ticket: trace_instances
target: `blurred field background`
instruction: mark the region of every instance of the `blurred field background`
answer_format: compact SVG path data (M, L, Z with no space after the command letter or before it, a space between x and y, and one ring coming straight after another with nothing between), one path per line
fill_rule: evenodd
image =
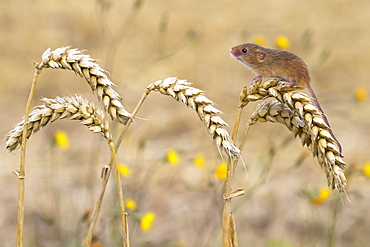
M313 87L330 121L335 134L342 144L346 162L351 166L348 170L348 195L353 205L333 191L329 197L325 197L326 177L318 164L284 126L276 124L258 124L252 127L243 154L249 175L239 165L234 188L244 187L247 195L233 200L233 204L240 246L370 246L370 216L369 163L370 113L367 95L369 91L370 66L370 2L365 0L339 1L330 0L322 1L259 1L225 0L171 1L167 0L145 1L98 0L94 1L40 1L2 0L0 11L0 96L1 136L5 135L23 116L33 73L32 61L41 61L41 55L49 46L53 49L67 45L88 50L86 53L100 60L99 64L109 71L127 110L132 111L148 84L173 75L194 82L194 86L203 90L224 114L224 118L232 127L241 89L255 75L229 56L229 49L238 44L258 41L269 47L276 47L276 37L283 35L289 42L288 49L303 58L308 65L313 79ZM119 161L125 165L123 187L125 198L132 198L136 205L129 214L130 239L133 246L221 246L221 224L223 181L215 176L215 170L222 161L213 142L195 113L190 109L168 97L152 93L138 115L146 120L136 119L118 152ZM110 150L101 136L92 134L75 121L57 121L32 137L27 145L26 176L25 246L81 246L87 229L88 216L98 196L101 167L109 162ZM17 177L10 172L19 166L19 150L0 158L0 246L16 246L17 198ZM42 72L37 87L34 105L40 104L39 98L62 96L78 93L89 99L95 99L85 81L69 71L47 69ZM115 183L111 182L96 229L95 246L119 246L121 241ZM54 142L58 130L67 133L70 146L63 149ZM145 232L140 225L141 216L151 212L156 218ZM243 124L255 107L253 103L245 109ZM171 163L166 156L171 149L179 161ZM201 166L195 164L194 157L200 157ZM116 135L122 126L114 126Z

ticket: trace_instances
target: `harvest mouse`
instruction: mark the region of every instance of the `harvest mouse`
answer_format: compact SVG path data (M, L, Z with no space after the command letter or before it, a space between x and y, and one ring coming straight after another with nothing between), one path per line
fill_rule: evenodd
M252 84L263 78L270 77L277 77L284 80L279 82L279 86L292 86L298 89L303 89L307 88L311 95L315 100L318 108L323 114L324 119L329 128L330 133L337 143L339 148L340 153L342 153L342 148L339 142L334 135L324 112L321 107L313 90L310 84L311 80L307 67L303 60L294 54L286 51L265 48L255 44L249 43L233 47L230 51L231 55L258 75L251 80Z

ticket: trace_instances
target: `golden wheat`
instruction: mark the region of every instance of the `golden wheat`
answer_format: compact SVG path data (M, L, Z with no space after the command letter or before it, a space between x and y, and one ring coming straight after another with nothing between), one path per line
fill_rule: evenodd
M295 136L299 136L302 142L302 145L306 145L313 154L313 155L317 157L319 163L323 168L326 174L328 185L331 189L336 189L341 192L345 191L346 185L346 179L344 172L348 165L343 160L335 141L328 130L328 128L320 112L308 97L301 93L293 92L287 92L284 98L290 98L297 103L293 105L299 105L295 111L288 104L275 100L268 102L269 101L264 101L258 105L256 111L252 114L248 124L253 125L258 121L261 122L278 122L284 124Z
M43 105L40 105L33 108L29 115L27 134L27 138L48 124L58 119L62 119L67 118L73 120L80 120L80 123L87 126L89 130L96 133L101 133L109 142L111 138L108 131L109 127L108 124L104 119L104 111L100 108L96 108L93 103L83 99L79 94L72 97L57 97L56 99L42 98ZM16 149L21 144L23 128L25 123L24 120L16 125L6 136L5 143L5 149L10 152Z
M261 80L255 83L249 87L244 87L240 96L240 99L243 106L247 104L251 101L255 101L264 99L269 97L273 97L275 98L297 112L301 118L305 118L304 111L308 111L309 112L317 118L311 120L313 121L320 121L316 123L323 128L328 130L329 134L333 140L332 143L339 148L340 144L331 133L332 131L330 127L326 124L323 118L323 113L316 106L313 99L305 94L300 92L293 92L296 88L288 86L289 87L279 87L278 83L281 79L273 78ZM342 153L338 154L343 157Z
M274 97L283 102L283 95L284 93L296 90L298 88L296 88L292 86L280 87L277 82L281 81L281 79L272 77L274 78L267 78L260 80L253 84L244 86L244 87L240 95L240 100L243 104L243 106L247 104L247 103L251 101L255 101L264 99L268 97Z
M46 68L61 69L72 70L86 80L94 92L96 91L97 96L99 100L102 100L105 108L113 120L118 120L121 124L126 124L131 115L126 111L121 102L121 96L113 89L114 83L108 78L107 74L108 72L101 68L96 62L96 60L87 55L82 51L77 49L71 49L70 46L55 49L52 51L49 47L42 55L42 62L39 64L35 64L36 68L40 69Z
M197 112L198 116L207 128L210 134L216 143L219 150L223 149L230 158L236 159L240 156L240 152L231 139L229 134L225 127L229 125L220 117L221 111L214 107L214 103L204 95L203 91L197 88L191 87L191 83L185 80L181 80L174 77L170 77L151 84L147 87L148 93L151 91L157 91L165 95L170 96L178 101L182 102L189 107Z

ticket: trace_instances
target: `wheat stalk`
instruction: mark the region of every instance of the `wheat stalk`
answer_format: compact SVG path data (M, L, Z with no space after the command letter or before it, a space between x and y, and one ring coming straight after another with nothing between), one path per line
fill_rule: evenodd
M52 51L49 47L42 55L42 62L39 64L35 63L35 67L40 70L44 68L63 69L72 70L86 80L94 92L96 92L98 99L103 101L105 109L109 114L113 120L118 120L121 124L126 124L131 115L126 111L121 102L121 96L113 89L114 83L108 78L107 74L108 72L101 68L96 62L97 60L92 58L84 53L85 52L77 49L71 49L70 46L55 49Z
M229 157L235 160L239 158L240 152L231 139L229 134L225 127L229 125L220 117L221 111L214 107L214 103L204 95L203 91L191 86L191 83L185 80L181 80L174 77L170 77L163 80L156 81L155 83L150 84L147 88L148 93L151 91L156 91L166 95L170 96L176 100L182 102L189 107L197 112L198 116L207 128L209 133L216 143L219 150L224 150Z
M292 99L291 104L283 103L277 100L269 101L271 102L264 101L258 105L256 111L252 114L248 123L250 125L254 125L257 121L262 122L278 122L284 124L295 136L299 136L303 146L306 145L313 154L314 157L317 157L319 163L323 168L326 174L328 185L331 189L336 189L341 192L344 192L346 187L346 178L344 174L344 171L348 166L341 157L337 144L328 130L329 127L326 125L321 113L313 103L310 98L302 93L292 92L285 92L284 97L288 103ZM292 105L296 105L296 109L292 109Z
M57 97L56 99L42 98L43 105L35 106L29 115L27 133L26 137L27 139L33 134L49 123L53 122L58 119L68 118L72 120L80 120L80 123L87 126L90 131L97 133L101 133L103 137L110 141L111 139L108 130L108 123L103 120L104 114L100 108L96 109L92 102L87 101L77 94L73 97ZM21 143L23 127L25 123L23 119L6 135L5 144L5 149L10 152L18 148Z
M108 122L104 120L104 111L100 108L96 108L92 102L84 99L79 95L76 95L72 97L57 97L56 99L42 98L43 105L36 106L29 114L27 124L26 124L24 120L20 122L7 134L6 138L5 149L10 152L17 148L22 143L23 129L25 125L27 125L26 138L28 139L33 134L48 124L60 119L64 119L79 120L81 124L87 126L89 130L95 133L101 133L103 137L107 140L112 153L112 157L115 168L115 172L119 197L121 215L124 240L124 246L129 246L128 233L127 216L125 211L123 195L118 168L118 164L114 147L111 136L109 133L109 127ZM86 246L90 246L94 228L95 226L102 202L107 183L110 175L111 163L104 177L99 198L96 203L93 215L93 219L90 225L87 237L86 238Z

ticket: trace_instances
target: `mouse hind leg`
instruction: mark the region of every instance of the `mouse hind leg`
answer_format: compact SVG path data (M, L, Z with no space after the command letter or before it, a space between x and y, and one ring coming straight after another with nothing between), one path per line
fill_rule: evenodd
M260 75L258 75L252 79L250 83L252 85L256 83L257 82L262 79L262 76Z

